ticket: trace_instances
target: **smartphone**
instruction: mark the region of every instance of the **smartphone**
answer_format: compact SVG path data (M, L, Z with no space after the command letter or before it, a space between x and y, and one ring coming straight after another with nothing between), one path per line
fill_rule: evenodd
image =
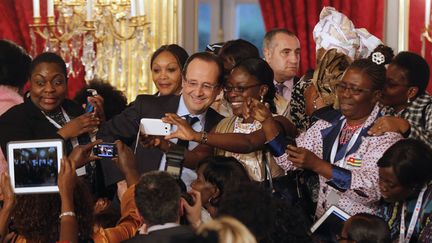
M100 143L102 144L98 144L93 147L93 154L99 157L110 158L116 157L118 156L117 151L117 149L114 143Z
M94 106L89 102L87 102L85 111L86 113L90 113L94 111ZM96 90L94 89L87 89L87 94L88 98L90 96L97 96L98 94Z
M165 123L160 119L144 118L142 118L140 122L140 129L141 133L148 135L165 136L170 134L171 130L171 124Z

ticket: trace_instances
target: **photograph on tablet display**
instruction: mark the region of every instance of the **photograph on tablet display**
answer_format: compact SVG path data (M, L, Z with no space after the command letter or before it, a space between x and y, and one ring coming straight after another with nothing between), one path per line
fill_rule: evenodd
M51 193L58 192L57 180L60 167L60 161L63 155L63 141L60 139L45 139L43 140L12 141L7 144L7 157L9 173L12 187L15 193L19 194L34 193Z
M53 146L53 147L25 148L14 148L13 151L14 157L13 155L15 186L16 188L29 187L52 186L57 186L58 166L58 159L57 147Z

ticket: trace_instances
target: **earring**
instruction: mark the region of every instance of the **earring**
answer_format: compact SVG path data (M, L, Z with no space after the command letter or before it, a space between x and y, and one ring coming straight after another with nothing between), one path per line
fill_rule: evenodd
M262 94L260 97L260 102L263 102L264 100L264 96Z
M410 98L408 98L407 101L408 104L412 103L411 102Z

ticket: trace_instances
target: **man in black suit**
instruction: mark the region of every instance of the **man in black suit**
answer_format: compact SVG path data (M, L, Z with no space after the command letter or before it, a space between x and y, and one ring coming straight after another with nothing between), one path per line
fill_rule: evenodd
M179 225L180 217L180 205L181 195L180 188L177 182L172 176L165 172L159 171L144 173L135 187L135 201L140 215L142 216L147 227L147 234L140 234L124 242L128 243L139 242L152 242L165 243L176 242L180 243L185 242L190 242L195 237L191 227Z
M223 117L209 107L213 102L220 91L223 79L223 65L219 58L211 54L204 52L200 52L190 56L186 63L183 71L182 96L165 96L139 95L130 107L101 126L97 136L107 142L113 141L119 139L128 145L136 148L136 158L139 163L139 168L140 172L156 170L164 170L165 166L165 158L164 154L160 149L154 148L143 148L138 141L140 118L160 118L164 117L166 113L175 113L180 116L187 116L196 117L200 120L192 126L195 131L210 131ZM109 185L121 179L121 175L114 164L109 161L102 161L102 165L105 177L105 184ZM190 142L188 149L191 149L197 145ZM183 174L192 173L185 169ZM185 181L187 185L190 181Z

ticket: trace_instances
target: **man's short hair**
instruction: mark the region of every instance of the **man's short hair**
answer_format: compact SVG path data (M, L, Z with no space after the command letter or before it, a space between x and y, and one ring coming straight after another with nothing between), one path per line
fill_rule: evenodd
M217 71L219 71L217 79L217 84L218 86L222 85L222 84L224 80L224 68L222 60L217 56L211 53L207 52L197 52L190 56L187 60L184 66L182 73L185 78L187 71L187 70L190 63L195 59L199 59L206 62L212 62L216 64L219 70Z
M298 38L297 37L293 32L283 28L276 28L267 32L264 37L263 44L263 49L267 48L271 48L271 43L275 35L281 33L286 34L289 36L294 37Z
M175 222L179 219L179 203L181 194L180 192L180 188L176 180L169 174L163 171L153 171L143 174L141 177L135 188L135 201L140 214L144 219L145 223L149 225L149 226Z

